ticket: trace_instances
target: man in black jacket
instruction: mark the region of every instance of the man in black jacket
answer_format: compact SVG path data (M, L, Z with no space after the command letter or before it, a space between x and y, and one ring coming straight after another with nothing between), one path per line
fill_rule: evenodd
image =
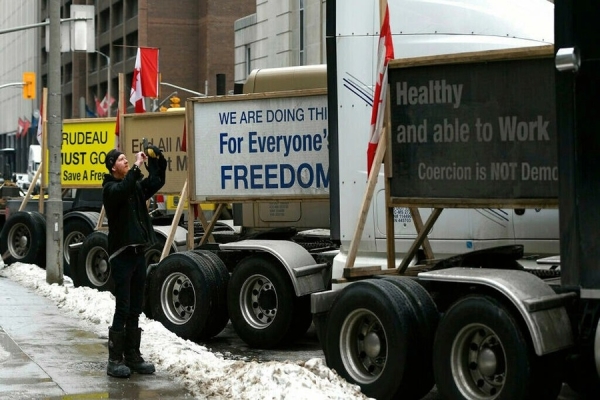
M155 370L154 364L144 361L139 350L142 330L139 326L139 317L142 312L146 274L145 249L157 242L147 208L146 201L164 185L167 162L159 149L150 145L152 157L148 157L144 152L136 153L134 165L130 168L126 156L118 150L111 150L107 155L105 161L109 174L105 174L103 185L103 202L109 226L108 241L109 262L115 286L116 305L112 325L109 329L109 359L106 374L117 377L129 377L131 373L152 374ZM140 168L147 161L148 177L144 178Z

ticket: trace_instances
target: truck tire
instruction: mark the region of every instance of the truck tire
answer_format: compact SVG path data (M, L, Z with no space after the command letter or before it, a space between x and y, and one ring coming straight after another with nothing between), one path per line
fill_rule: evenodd
M435 303L427 291L418 283L409 277L397 276L390 276L382 278L392 283L398 287L402 294L406 296L407 303L411 306L416 317L416 326L419 334L414 345L419 348L419 354L415 358L415 365L407 369L401 388L399 389L398 396L404 399L420 399L430 392L434 385L433 366L433 361L432 356L434 337L439 320L439 314Z
M146 317L150 319L154 319L153 316L153 311L152 298L150 295L150 287L152 286L152 282L154 278L154 274L156 270L156 268L151 269L147 268L147 273L145 285L144 289L143 312Z
M158 264L160 260L164 246L164 242L159 239L159 243L156 244L146 249L145 254L146 266L148 267L152 264ZM153 318L152 313L153 307L151 303L151 297L149 291L151 286L151 282L155 269L152 269L147 275L146 279L143 311L147 318ZM170 250L169 254L173 253L173 250Z
M165 242L163 238L159 238L159 243L153 245L146 249L145 254L146 264L147 266L151 264L156 264L160 262L160 257L161 257ZM171 254L175 251L171 247L168 254Z
M201 250L192 250L195 255L206 260L206 264L212 267L215 280L215 284L213 289L213 305L208 320L211 321L207 328L205 333L201 339L209 339L219 334L226 326L229 321L229 316L227 302L227 290L230 278L228 270L222 260L215 254L209 251Z
M108 257L108 236L106 231L94 231L84 239L83 243L79 252L77 263L77 271L74 275L76 276L77 282L73 282L75 286L84 286L96 289L100 291L109 291L114 294L114 280L112 279Z
M544 393L536 391L541 388L535 374L535 357L530 342L509 310L496 299L483 295L472 295L459 300L450 307L441 319L435 338L433 352L435 379L439 393L446 399L493 399L498 400L507 399L516 400L520 399L545 398ZM555 385L557 382L544 382L548 385Z
M406 304L406 299L393 283L377 279L369 279L351 284L342 290L332 305L326 331L327 364L349 382L359 385L365 395L379 399L391 399L396 396L404 381L407 369L414 368L419 349L414 340L417 338L416 317L411 307Z
M0 234L0 250L3 255L9 253L5 260L6 265L17 262L40 265L39 266L45 269L46 230L44 217L37 212L29 212L21 211L13 214L5 224Z
M294 319L297 313L295 309L296 296L290 279L284 268L268 256L262 255L252 255L241 260L234 269L230 281L227 295L228 309L232 324L236 332L242 340L252 347L268 349L277 347L288 343L293 336L292 328Z
M86 237L93 232L94 228L90 224L83 220L78 218L70 218L65 221L63 228L63 254L64 274L72 278L71 263L69 252L69 246L72 244L83 242Z
M203 334L209 323L208 319L212 305L212 289L215 283L212 271L205 263L199 263L191 251L173 253L162 260L156 268L151 281L151 287L149 293L151 297L152 313L154 319L160 322L170 331L187 340L197 341Z

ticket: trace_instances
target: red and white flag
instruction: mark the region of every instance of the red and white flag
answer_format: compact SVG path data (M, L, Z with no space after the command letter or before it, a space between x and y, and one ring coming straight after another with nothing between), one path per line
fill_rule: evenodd
M130 95L130 103L135 106L135 113L145 112L144 97L158 97L159 72L158 55L158 48L149 48L141 47L138 48L133 76L133 80Z
M181 143L181 151L186 152L187 150L187 140L186 135L187 137L186 130L186 124L184 120L183 133Z
M18 126L17 130L16 135L17 138L21 137L25 129L25 124L24 120L20 117L18 119Z
M106 115L106 113L102 106L100 100L96 97L98 96L94 96L94 99L96 107L96 113L98 117L105 117Z
M370 138L367 151L367 170L370 175L371 169L379 141L384 113L384 105L387 95L387 81L388 63L394 56L393 42L389 22L389 10L386 4L385 14L381 29L378 47L377 72L377 78L373 102L371 121Z
M23 121L23 131L21 136L23 137L26 136L31 125L31 122L26 118L24 118Z
M43 129L44 118L43 107L44 106L43 101L43 99L40 105L40 108L39 113L40 111L40 116L38 122L37 132L36 134L38 143L42 145Z
M98 101L96 98L96 104L98 109L98 107L102 110L102 114L97 110L98 115L101 117L105 117L108 115L108 111L114 102L116 100L111 96L109 100L108 95L106 93L102 101L98 103Z

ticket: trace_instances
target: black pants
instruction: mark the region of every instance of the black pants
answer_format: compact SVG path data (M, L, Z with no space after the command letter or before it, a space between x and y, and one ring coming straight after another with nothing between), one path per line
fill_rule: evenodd
M146 272L146 265L143 247L129 248L119 254L110 261L111 272L115 285L115 291L116 305L112 325L112 329L116 331L122 331L125 326L132 328L137 328L140 314L142 314L145 288Z

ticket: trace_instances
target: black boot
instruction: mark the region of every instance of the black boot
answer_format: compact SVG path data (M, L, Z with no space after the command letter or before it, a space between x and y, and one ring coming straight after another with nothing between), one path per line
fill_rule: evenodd
M140 351L141 334L142 330L141 328L129 329L126 328L125 345L124 354L125 360L125 364L134 372L142 374L151 374L155 372L155 366L151 363L145 361L142 357Z
M109 339L108 343L109 357L107 369L107 374L114 377L125 378L129 377L131 373L130 369L125 364L123 354L125 343L125 332L121 331L122 332L113 331L109 326Z

